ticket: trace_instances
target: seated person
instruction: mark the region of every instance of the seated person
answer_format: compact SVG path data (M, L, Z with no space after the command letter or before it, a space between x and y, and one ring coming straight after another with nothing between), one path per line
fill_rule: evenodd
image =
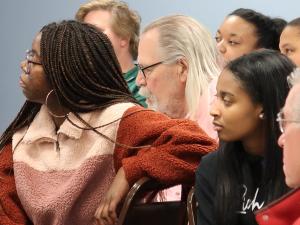
M37 225L72 224L113 224L116 219L116 207L127 193L131 185L143 176L147 176L166 184L193 183L194 172L202 156L216 149L216 142L192 121L171 119L164 115L141 107L130 93L112 46L107 36L93 26L74 21L46 24L34 38L31 50L27 51L26 58L21 64L22 72L20 79L20 85L27 100L16 117L1 137L1 148L12 141L13 163L16 187L19 198L30 220Z
M289 89L286 77L296 68L293 63L285 56L274 50L259 50L247 54L228 63L218 79L216 98L212 105L211 114L214 118L214 125L220 140L220 146L218 150L203 157L199 167L196 172L196 181L195 192L196 198L199 203L197 222L200 225L251 225L256 224L253 212L286 193L288 189L284 181L284 176L282 168L282 152L277 144L277 140L280 134L279 126L276 120L277 113L283 105Z
M300 155L299 147L300 129L300 69L296 69L289 77L289 81L292 86L283 108L278 114L277 120L282 133L277 143L283 148L283 170L285 174L285 180L287 185L294 189L291 192L262 209L256 212L256 219L259 225L265 225L269 224L276 225L300 225L300 165L299 161Z
M218 64L218 55L215 43L208 29L191 17L183 15L173 15L159 18L146 26L141 35L139 45L138 65L140 69L136 81L140 88L140 94L146 97L146 102L149 108L159 111L173 118L186 118L197 122L211 138L217 139L217 133L213 129L212 118L209 113L209 106L215 93L216 80L220 72ZM160 193L162 200L177 200L181 198L180 186L172 188Z

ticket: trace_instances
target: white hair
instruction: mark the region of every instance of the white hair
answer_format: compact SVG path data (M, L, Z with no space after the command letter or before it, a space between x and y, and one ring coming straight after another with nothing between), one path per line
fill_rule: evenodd
M293 86L300 83L300 68L296 68L288 77L287 79L290 86L290 87L294 87Z
M288 77L287 79L289 84L291 88L296 85L299 85L300 83L300 68L296 68ZM294 103L291 107L293 108L293 110L294 116L296 120L300 119L300 93L298 93L294 100L293 99Z
M185 91L185 96L190 117L195 118L198 110L200 98L209 88L209 83L220 74L220 69L218 63L218 52L216 48L216 44L212 36L208 30L196 20L188 16L182 15L173 15L171 16L167 16L160 18L146 26L143 33L153 29L157 29L159 33L159 47L165 59L176 59L185 58L188 64L188 73Z

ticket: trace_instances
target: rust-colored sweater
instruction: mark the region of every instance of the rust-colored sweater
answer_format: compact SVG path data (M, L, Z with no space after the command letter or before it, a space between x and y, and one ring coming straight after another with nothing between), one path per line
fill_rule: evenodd
M32 224L27 217L24 211L19 199L17 195L14 176L13 170L12 149L12 145L8 144L1 150L0 157L0 225L27 225Z
M114 152L115 165L116 171L123 166L126 177L130 185L132 185L143 176L147 176L158 180L163 183L172 185L180 183L193 184L195 177L195 171L199 164L202 156L213 151L218 147L216 141L208 136L196 123L189 120L177 119L170 119L165 115L152 111L143 110L139 107L132 107L127 110L119 126L117 138L117 142L130 146L152 145L150 148L135 149L125 148L117 145Z

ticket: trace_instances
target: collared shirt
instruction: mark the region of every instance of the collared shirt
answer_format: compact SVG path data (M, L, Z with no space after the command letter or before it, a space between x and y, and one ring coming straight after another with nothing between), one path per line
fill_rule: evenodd
M14 171L17 191L21 202L26 212L34 224L50 225L57 224L84 224L88 225L95 224L94 214L101 200L108 189L116 173L114 168L113 155L115 147L115 143L90 130L84 130L76 127L67 120L64 121L57 132L53 121L47 110L47 107L43 105L29 127L23 128L14 134L13 139L13 149ZM120 120L123 114L126 110L134 105L133 103L120 103L109 107L101 111L97 110L87 113L78 114L89 124L93 127L104 125L116 120L116 122L96 129L102 134L114 141L115 141ZM70 113L68 117L74 123L80 127L86 127L74 114Z
M136 65L134 68L123 74L129 88L129 89L137 101L145 107L147 107L146 100L146 98L145 97L138 94L139 90L139 88L136 84L136 79L138 72L138 68Z

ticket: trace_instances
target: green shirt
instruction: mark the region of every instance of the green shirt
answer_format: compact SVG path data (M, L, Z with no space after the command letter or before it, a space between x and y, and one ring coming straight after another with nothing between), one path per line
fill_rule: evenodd
M128 85L129 89L138 102L141 104L145 107L147 107L146 101L145 97L138 94L139 88L136 84L136 79L138 72L138 68L136 65L135 67L127 72L128 73L123 74L126 81Z

